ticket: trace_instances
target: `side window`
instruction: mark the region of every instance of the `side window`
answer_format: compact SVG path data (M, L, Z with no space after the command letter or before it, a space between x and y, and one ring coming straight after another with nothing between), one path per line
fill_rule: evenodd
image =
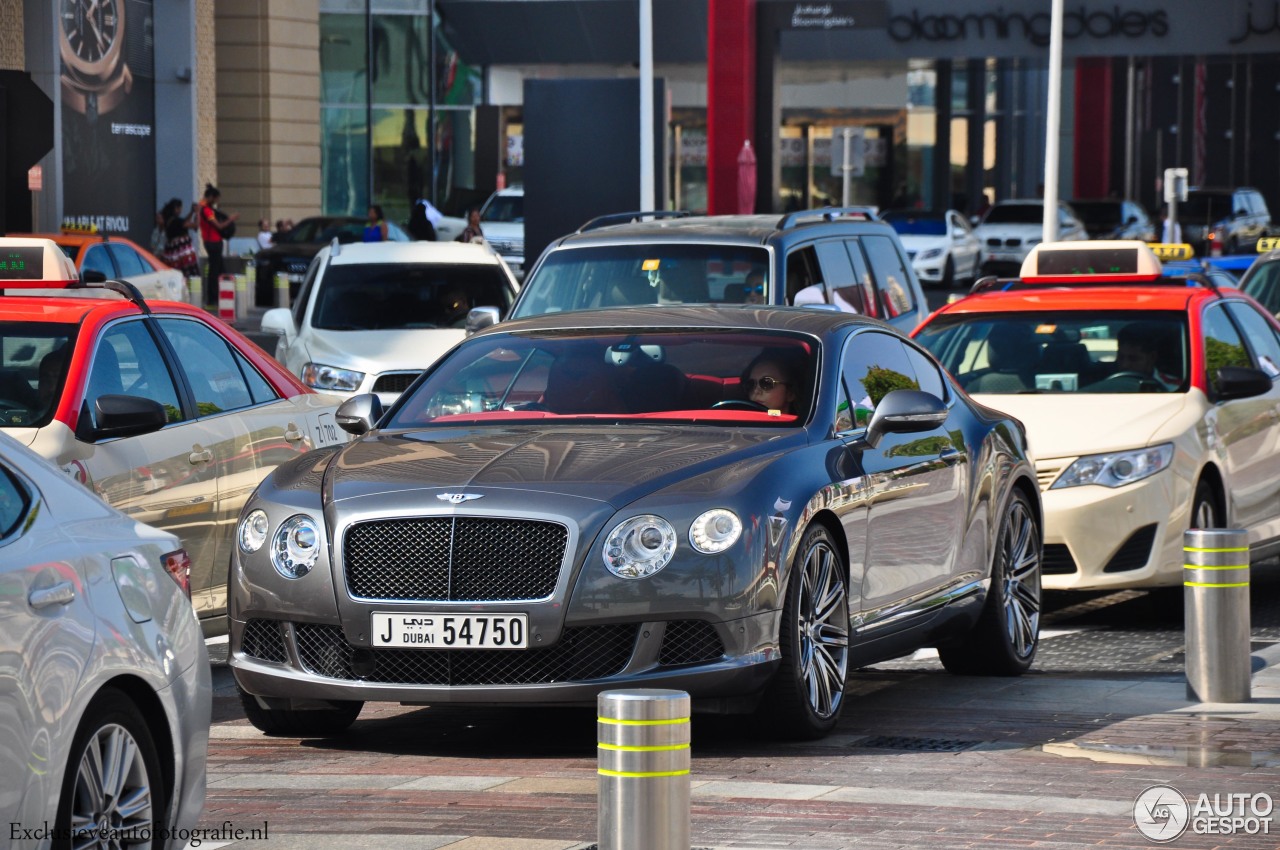
M12 537L16 537L31 505L31 496L15 476L6 467L0 466L0 544L6 542Z
M301 328L308 301L316 279L322 258L318 254L311 262L306 272L296 300L292 307L295 328Z
M806 246L788 253L786 260L786 303L792 305L796 303L796 296L802 290L819 282L821 278L813 246ZM819 303L825 300L820 298Z
M81 276L87 271L99 271L109 278L117 277L115 267L109 255L105 244L96 244L91 246L86 250L81 269Z
M94 354L86 392L86 400L91 416L94 416L94 403L101 395L122 394L149 398L164 406L170 423L184 420L174 380L157 344L142 320L124 322L108 328L98 342Z
M855 278L865 305L865 314L878 317L879 313L874 294L875 290L871 273L859 239L849 239L845 244L854 270Z
M1235 366L1248 367L1252 366L1248 352L1241 337L1219 302L1210 306L1203 315L1202 327L1204 335L1206 370L1208 385L1213 396L1219 389L1216 377L1218 369L1225 366Z
M844 385L848 398L837 416L837 430L866 427L876 406L888 392L899 389L919 389L914 368L902 343L891 335L875 332L864 332L851 338L845 348L841 370Z
M913 346L905 344L903 345L913 369L915 377L919 385L919 389L932 394L941 400L946 401L948 397L944 381L938 367L930 357Z
M253 366L241 353L232 347L231 351L234 359L249 388L254 404L260 404L279 399L279 395L271 385Z
M108 243L108 249L117 266L121 277L128 277L144 275L152 272L135 250L126 245L114 243Z
M1224 306L1243 331L1258 363L1258 367L1264 371L1274 380L1280 377L1280 340L1270 323L1251 306L1241 302L1229 302Z
M886 236L868 235L860 239L867 254L878 291L878 298L882 316L890 318L912 311L915 306L909 284L910 278L904 259L892 239Z
M160 324L166 337L175 350L189 382L196 402L198 416L205 416L250 406L254 401L249 385L227 342L219 335L198 321L179 319L160 319Z
M863 291L851 261L850 254L842 240L831 240L818 243L814 248L822 270L822 279L838 300L842 309L850 309L861 314L866 314L867 310Z

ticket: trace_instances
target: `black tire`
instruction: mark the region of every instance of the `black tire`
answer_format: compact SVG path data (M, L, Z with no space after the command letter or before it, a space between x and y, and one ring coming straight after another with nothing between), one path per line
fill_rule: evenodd
M1017 676L1031 667L1038 646L1042 593L1041 576L1043 545L1038 519L1029 499L1020 490L1014 489L1002 513L992 565L990 588L977 623L965 638L937 647L944 667L953 674L992 676Z
M1206 529L1223 528L1224 518L1213 486L1203 479L1198 482L1193 500L1189 529Z
M154 740L143 717L133 702L120 691L109 689L100 693L89 705L73 739L58 805L52 847L56 850L70 850L72 830L106 828L123 833L149 834L152 840L146 845L158 850L165 846L164 830L169 794ZM101 847L117 846L102 842ZM106 773L111 773L109 780L103 780ZM75 844L85 846L83 838Z
M945 263L941 283L942 289L949 289L953 287L955 283L955 269L952 257L948 256Z
M759 709L778 737L804 740L822 738L837 725L844 703L844 690L848 675L849 623L847 568L830 532L822 525L814 525L805 532L791 569L779 629L781 664L765 693Z
M363 706L361 701L331 702L331 708L298 710L290 709L263 709L254 697L237 687L242 706L250 723L265 734L292 737L331 737L346 731L357 718Z

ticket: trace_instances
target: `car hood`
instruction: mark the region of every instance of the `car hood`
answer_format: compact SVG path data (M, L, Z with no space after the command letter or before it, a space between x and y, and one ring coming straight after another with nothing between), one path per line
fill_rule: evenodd
M900 240L904 248L910 252L917 253L936 248L944 248L948 245L949 241L945 236L912 235L901 235Z
M1179 394L975 394L974 399L984 405L1014 416L1024 424L1033 456L1038 460L1073 457L1142 447L1149 444L1162 427L1186 407L1188 395Z
M975 233L979 238L996 237L1002 238L1011 236L1025 239L1033 237L1037 238L1042 234L1043 228L1041 224L1027 224L1007 223L1005 224L984 224L975 229Z
M648 493L701 479L695 487L701 498L716 490L727 490L750 481L757 466L776 453L806 443L804 432L691 426L581 426L558 424L554 427L534 426L455 428L375 433L352 442L335 455L326 476L327 500L342 500L448 487L451 492L494 489L580 497L609 503L617 510Z
M303 341L311 362L376 374L389 371L412 370L420 371L426 368L466 336L462 329L431 329L356 331L332 331L311 329Z

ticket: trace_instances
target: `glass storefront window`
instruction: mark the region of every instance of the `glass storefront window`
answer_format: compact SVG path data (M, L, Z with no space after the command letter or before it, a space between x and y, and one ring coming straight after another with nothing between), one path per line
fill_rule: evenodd
M321 99L323 104L362 104L367 102L366 28L364 16L334 14L320 14L320 43Z
M368 190L368 130L365 108L333 107L321 107L322 145L322 208L325 215L365 215L369 203Z
M425 104L430 101L429 82L429 66L427 54L428 29L426 16L412 15L375 15L372 20L371 34L372 58L370 65L373 89L373 102L379 104Z
M430 113L428 108L373 109L372 159L374 196L372 203L381 205L386 219L405 226L413 200L430 195L430 186L427 121ZM460 188L474 189L474 122L472 110L437 106L435 131L437 176L436 205L443 209L450 208L453 194Z

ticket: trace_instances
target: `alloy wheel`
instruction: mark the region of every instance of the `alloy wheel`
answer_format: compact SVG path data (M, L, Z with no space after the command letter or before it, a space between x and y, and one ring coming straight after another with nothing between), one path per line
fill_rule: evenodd
M799 578L801 582L800 603L798 607L799 665L810 708L818 718L831 718L840 708L847 675L849 637L848 626L847 593L837 554L824 540L818 540L807 552Z
M1021 500L1015 500L1011 506L1002 538L1000 556L1002 560L1004 618L1006 633L1011 646L1018 658L1027 658L1037 647L1041 606L1041 553L1037 544L1035 523L1026 506Z
M122 726L112 723L103 726L88 740L78 766L74 785L70 824L73 850L116 850L126 846L151 844L150 832L154 821L152 786L142 752L132 734Z

